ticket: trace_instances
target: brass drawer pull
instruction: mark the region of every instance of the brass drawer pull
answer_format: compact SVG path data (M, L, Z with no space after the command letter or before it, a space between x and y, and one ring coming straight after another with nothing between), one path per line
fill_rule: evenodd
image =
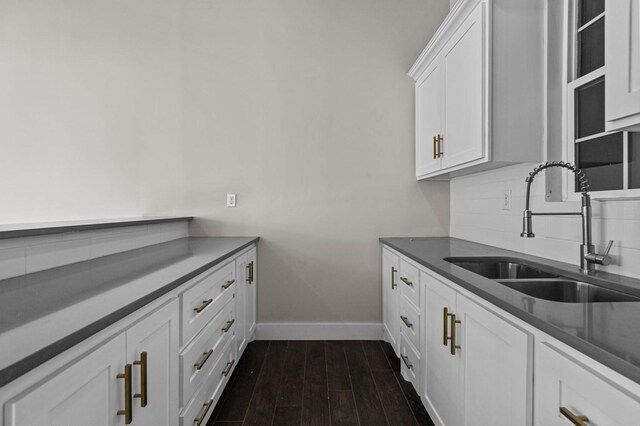
M456 340L456 324L461 324L461 321L457 320L455 314L448 314L450 315L451 323L451 335L450 339L451 343L451 355L455 355L456 353L456 349L461 349L461 346L457 345Z
M227 321L226 325L222 328L222 331L226 333L227 332L229 331L232 326L235 322L235 319L231 319L233 320Z
M146 407L148 402L148 392L147 367L148 363L147 356L147 351L140 353L140 360L135 360L132 364L140 366L140 378L141 384L140 393L136 393L132 396L135 398L140 399L140 403L141 407Z
M437 142L437 136L434 136L433 139L433 159L437 159L437 150L436 146Z
M200 426L206 417L207 414L213 403L213 400L210 400L203 404L203 408L199 416L193 420L196 426Z
M115 375L117 379L124 379L124 410L118 410L117 413L118 416L124 416L125 420L125 424L130 424L132 421L132 391L131 376L132 364L126 364L124 373Z
M396 268L392 266L391 271L391 286L392 290L396 288L394 287L397 287L397 283L395 281L395 273L397 273L397 269Z
M228 288L235 283L235 279L227 281L225 284L224 283L221 287L224 289L226 289Z
M448 345L448 342L450 338L448 335L448 318L450 314L449 315L448 308L444 306L443 311L443 345L446 346Z
M254 279L254 261L252 261L247 264L248 273L247 276L247 281L249 284L253 283Z
M409 362L409 358L405 355L401 355L401 357L404 363L409 370L413 369L413 365Z
M408 328L413 328L413 323L410 322L406 316L402 316L402 314L400 317L401 319Z
M231 360L233 361L227 362L227 366L225 368L222 373L222 375L226 377L230 372L232 368L235 363L235 360Z
M405 284L409 286L413 286L413 282L404 277L400 277L400 278Z
M588 426L587 424L589 421L588 417L584 416L580 416L576 415L567 408L565 407L560 407L560 413L564 416L572 423L576 426Z
M206 299L208 300L203 300L201 305L193 309L196 313L200 313L205 309L212 303L213 299Z
M442 146L443 138L439 133L437 136L437 146L438 151L436 155L436 158L439 158L443 156Z
M211 349L208 351L203 353L203 355L200 360L200 361L194 364L194 367L198 370L200 370L205 364L212 354L213 353L213 349Z

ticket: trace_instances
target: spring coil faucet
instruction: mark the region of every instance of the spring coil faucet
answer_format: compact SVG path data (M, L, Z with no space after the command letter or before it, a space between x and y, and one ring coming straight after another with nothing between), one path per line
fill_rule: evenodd
M590 187L588 179L583 171L572 164L561 161L555 161L542 164L536 167L525 180L527 183L525 209L523 213L523 229L520 236L526 238L535 238L532 228L532 217L544 215L549 216L558 215L580 215L582 219L582 243L580 247L580 271L587 274L595 273L595 264L608 265L612 262L609 254L613 241L609 241L605 254L601 255L595 252L595 248L592 242L592 211L590 197L588 193ZM531 185L536 175L540 172L551 167L559 167L567 169L573 172L577 178L581 193L581 212L532 212L530 209L530 193Z

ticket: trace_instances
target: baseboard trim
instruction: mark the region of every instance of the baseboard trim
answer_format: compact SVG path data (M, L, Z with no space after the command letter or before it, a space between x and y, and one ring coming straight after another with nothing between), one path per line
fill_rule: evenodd
M381 323L258 323L255 335L255 340L381 340L383 336L383 328Z

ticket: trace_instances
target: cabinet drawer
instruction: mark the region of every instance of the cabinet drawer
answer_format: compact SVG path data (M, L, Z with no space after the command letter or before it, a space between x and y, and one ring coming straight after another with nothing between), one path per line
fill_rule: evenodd
M204 385L197 391L194 397L191 401L184 409L180 415L180 426L189 426L206 425L223 390L232 374L237 362L236 357L236 346L235 337L228 340L219 357L216 361L208 376L204 381Z
M222 350L234 334L236 326L234 303L232 302L226 305L205 327L202 331L183 351L180 356L180 363L182 374L181 408L185 406L199 387L210 373L220 355Z
M410 302L405 297L401 297L400 312L399 316L401 332L406 338L406 340L412 344L418 354L420 351L420 314Z
M534 392L535 410L534 417L536 426L562 426L570 424L568 416L585 416L589 419L585 424L594 425L621 426L636 423L640 417L640 401L636 395L632 397L633 393L615 385L604 377L611 374L603 371L603 376L547 344L543 343L537 346ZM565 409L565 414L560 413L561 408Z
M400 341L401 341L400 347L401 369L402 376L408 381L411 382L417 393L419 393L420 363L420 357L406 339L405 335L401 335Z
M197 282L193 287L183 293L181 297L182 303L182 345L186 344L193 337L232 299L235 291L235 263L231 262L216 271L203 274L201 278L196 278Z
M402 296L403 294L418 310L420 307L420 297L419 274L419 270L414 266L402 259L401 259L400 263L399 284Z

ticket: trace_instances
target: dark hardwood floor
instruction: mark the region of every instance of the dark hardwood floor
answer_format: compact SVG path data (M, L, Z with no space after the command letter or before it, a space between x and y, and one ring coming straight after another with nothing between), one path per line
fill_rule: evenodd
M346 426L356 425L369 426L433 425L417 394L410 383L403 380L400 374L400 362L387 342L378 341L255 341L249 344L212 415L209 426L272 425L323 425Z

